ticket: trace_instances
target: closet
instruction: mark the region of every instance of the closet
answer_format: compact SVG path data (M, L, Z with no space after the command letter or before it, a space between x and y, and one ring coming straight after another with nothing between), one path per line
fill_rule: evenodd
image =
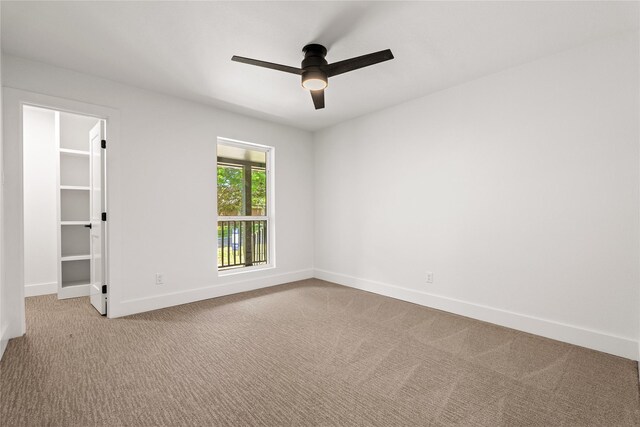
M29 296L56 293L59 299L89 296L97 289L102 295L103 229L101 214L104 207L104 194L102 187L104 168L104 154L101 148L104 131L104 120L93 117L29 106L24 106L23 113L24 190L25 227L25 295Z

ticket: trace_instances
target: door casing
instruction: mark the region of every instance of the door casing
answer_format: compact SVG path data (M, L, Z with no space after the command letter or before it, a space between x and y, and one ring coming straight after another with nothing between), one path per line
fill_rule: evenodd
M119 151L120 113L117 109L3 86L3 136L2 159L4 176L1 202L1 216L0 269L3 276L2 303L2 316L3 324L0 332L2 341L24 335L26 330L24 279L24 232L23 187L23 145L22 126L23 106L27 105L54 110L96 117L105 120L109 135L110 158L116 158ZM105 268L105 279L108 284L109 312L108 317L117 317L117 307L120 300L120 274L122 261L116 248L120 245L120 219L119 167L107 165L107 198L109 208L109 226L106 234L109 244L107 248L107 264Z

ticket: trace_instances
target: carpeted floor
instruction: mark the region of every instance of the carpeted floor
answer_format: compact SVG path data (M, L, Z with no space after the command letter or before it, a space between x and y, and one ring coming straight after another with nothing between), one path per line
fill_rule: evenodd
M27 298L27 336L10 341L0 367L0 425L5 426L181 426L234 426L471 425L485 426L554 425L640 425L640 411L636 364L632 361L317 280L309 280L237 295L204 301L113 320L100 317L85 298L59 301L53 296Z

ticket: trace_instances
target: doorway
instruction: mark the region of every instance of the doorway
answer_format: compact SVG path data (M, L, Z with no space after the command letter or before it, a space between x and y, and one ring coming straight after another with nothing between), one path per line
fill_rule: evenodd
M100 117L24 104L22 110L24 242L24 296L56 294L58 299L89 297L90 304L102 315L107 315L106 258L106 120Z

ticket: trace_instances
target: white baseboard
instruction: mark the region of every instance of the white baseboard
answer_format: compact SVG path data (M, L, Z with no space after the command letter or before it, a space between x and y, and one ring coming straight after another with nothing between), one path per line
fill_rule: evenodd
M634 360L640 360L638 341L575 326L477 304L392 285L319 269L316 268L314 276L319 279L421 305L484 321L522 331L612 354Z
M241 280L241 275L236 275L240 280L220 285L204 287L182 292L175 292L149 297L127 300L108 306L108 318L114 318L174 306L207 299L229 295L277 285L302 280L313 278L313 269L307 269L286 273L251 279Z
M57 282L50 282L52 283L47 283L31 284L25 285L25 297L39 296L44 295L53 294L57 293Z

